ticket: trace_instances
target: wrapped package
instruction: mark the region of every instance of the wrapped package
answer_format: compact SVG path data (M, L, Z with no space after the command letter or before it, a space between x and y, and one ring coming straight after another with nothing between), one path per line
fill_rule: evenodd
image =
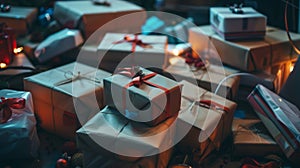
M143 68L139 67L128 68L129 71L122 71L104 79L105 100L107 105L115 108L119 110L123 115L132 120L140 122L144 122L148 124L153 126L158 124L168 118L173 116L177 116L178 112L180 108L180 86L177 82L163 76L155 73ZM132 73L128 76L124 74L129 73L127 72ZM136 72L132 72L136 70Z
M84 38L88 38L100 27L106 31L124 31L123 29L130 31L140 32L140 28L146 19L146 13L143 8L132 3L126 1L120 0L109 1L111 0L107 1L110 5L98 5L90 1L59 1L55 3L54 8L54 16L57 21L61 24L71 28L75 28L80 29L84 37ZM126 21L118 20L117 19L123 16L135 13L139 11L139 15L132 15L131 19ZM115 25L108 25L104 26L105 24L111 22L109 21L114 21ZM117 25L123 25L121 26L115 26ZM97 38L103 38L102 36Z
M0 95L1 99L0 104L0 117L1 121L0 126L0 136L2 137L0 141L0 148L1 146L0 154L1 160L12 159L30 159L34 158L38 156L38 151L40 143L36 128L36 119L34 114L34 110L32 98L30 92L12 90L4 89L0 91ZM6 117L5 116L8 111L10 111L10 116Z
M123 163L121 167L134 167L157 168L163 168L167 167L172 151L173 140L175 133L175 128L173 123L176 117L170 118L156 126L150 127L144 123L140 123L129 120L123 116L116 110L107 106L92 118L77 131L77 140L78 148L82 150L84 155L84 167L119 167L121 163Z
M238 157L244 157L248 156L257 157L264 157L271 154L282 155L281 149L265 127L263 123L258 119L234 119L233 122L232 126L233 136L233 154Z
M299 148L300 144L299 135L300 135L299 116L300 112L298 108L294 105L270 90L261 85L257 85L253 92L248 96L248 100L258 116L264 124L272 136L280 147L282 151L288 159L298 167L300 162L299 163L300 152Z
M39 44L37 46L34 51L34 55L37 60L41 63L45 62L56 56L57 56L65 52L75 48L82 44L84 42L81 34L79 30L74 30L66 28L49 36L43 41Z
M285 31L280 29L271 27L267 27L266 34L264 39L258 40L229 41L223 39L213 31L210 25L206 25L204 26L196 27L189 29L189 41L195 51L201 54L206 54L209 58L214 59L221 60L223 63L231 66L243 71L251 72L261 70L265 70L278 64L294 59L297 55L293 50L291 46ZM298 46L300 42L300 35L295 33L291 33L294 43Z
M6 12L0 12L0 22L4 22L10 27L14 29L17 36L23 36L30 32L32 27L32 25L37 18L37 14L38 12L37 8L30 7L12 6L11 7L10 11Z
M96 59L100 63L99 68L107 71L112 72L118 67L135 66L139 66L147 68L152 67L163 68L167 62L167 57L166 53L167 45L167 36L155 35L137 35L118 33L106 33L106 34L98 47L97 54L98 58L91 60L94 63Z
M260 38L264 38L266 31L267 17L257 11L251 7L210 7L210 23L213 29L223 38L227 40L247 39Z
M35 112L40 121L40 126L44 129L65 138L74 139L76 130L100 109L104 106L103 93L103 86L102 79L111 75L110 73L79 63L72 63L30 76L24 79L24 89L29 91L32 93L35 107Z
M232 132L231 127L233 119L234 112L236 108L236 103L214 94L195 85L186 81L182 81L178 84L182 84L182 92L181 109L178 116L177 128L176 133L182 134L184 131L186 134L177 146L181 151L189 153L193 153L194 157L198 159L199 162L206 158L212 151L219 149L223 142ZM178 137L179 135L175 135Z
M222 80L228 76L238 72L240 71L224 66L222 66L211 64L205 69L198 68L198 69L193 67L185 62L185 59L180 57L174 57L170 59L170 64L164 71L169 73L175 77L177 81L184 80L186 80L193 83L193 82L197 82L199 86L204 88L210 91L214 92L217 87ZM220 96L226 97L232 100L234 99L237 93L239 85L239 76L234 77L230 78L221 83L220 91L216 94L222 95Z

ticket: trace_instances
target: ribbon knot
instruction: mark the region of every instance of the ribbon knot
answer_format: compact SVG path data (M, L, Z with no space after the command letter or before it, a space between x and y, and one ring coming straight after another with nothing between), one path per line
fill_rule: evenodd
M0 115L2 112L2 117L0 121L1 125L3 123L5 123L10 119L12 115L12 110L10 109L21 109L25 107L25 99L23 98L7 98L1 97L0 100L1 100L0 105Z
M122 43L127 42L132 44L132 48L131 51L134 52L135 52L136 48L137 45L143 48L151 48L153 47L149 44L143 42L142 40L138 39L138 35L136 34L135 33L133 40L130 36L126 35L123 39L123 40L118 41L114 42L114 44L118 44Z
M64 77L67 79L54 83L54 86L58 86L73 82L80 79L84 79L89 80L96 83L102 83L100 82L102 81L97 78L88 77L84 75L83 75L79 72L76 74L72 73L74 72L68 71L69 72L65 72L64 75Z
M187 53L185 57L185 62L190 65L194 65L195 68L204 69L206 68L205 62L199 57L196 58L194 57L193 56L191 53Z

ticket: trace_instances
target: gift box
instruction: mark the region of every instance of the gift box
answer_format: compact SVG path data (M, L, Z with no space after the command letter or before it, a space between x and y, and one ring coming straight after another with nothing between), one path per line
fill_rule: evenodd
M107 33L103 39L98 47L97 55L98 57L98 62L100 62L99 68L112 72L118 67L135 66L141 66L146 68L150 67L154 67L163 68L167 61L166 48L167 50L167 37L159 35L134 35L128 34L128 35L121 33Z
M109 77L104 79L105 100L108 106L116 108L125 116L130 119L136 121L140 122L144 122L148 124L153 126L158 124L168 118L173 116L177 116L178 112L180 108L180 85L176 82L159 74L157 74L146 69L139 67L129 68L129 71L124 70ZM131 71L129 76L124 74ZM142 75L132 78L132 77L137 75ZM136 73L132 71L137 70Z
M60 1L55 3L54 10L54 18L60 23L71 28L77 28L81 30L84 37L87 38L91 36L95 31L101 27L105 32L110 31L123 31L127 30L128 31L139 32L141 26L144 22L146 18L146 13L143 8L129 2L124 1L120 0L116 0L112 1L108 1L111 6L99 5L96 4L91 1L66 1L68 2ZM130 19L126 19L126 23L124 20L114 20L121 17L126 15L135 13L136 12L140 13L130 16ZM104 25L113 19L115 24L111 25ZM115 26L117 25L123 25L121 26Z
M182 91L181 108L178 116L178 120L176 129L176 138L182 136L181 134L185 133L183 138L177 145L178 149L184 152L191 153L193 154L194 158L198 158L199 162L206 158L213 150L218 150L222 144L222 142L232 133L231 128L234 112L236 108L236 103L214 94L195 85L186 81L182 81L178 84L182 84Z
M276 142L265 127L263 123L258 119L234 119L232 124L233 138L234 142L233 143L233 155L239 157L253 156L256 157L264 157L271 154L281 155L282 153L280 148Z
M267 27L265 38L261 40L237 41L227 41L223 39L218 35L214 32L211 26L201 26L189 29L189 41L192 45L192 48L199 53L205 54L212 59L221 59L223 63L247 72L262 70L272 67L283 62L291 60L298 56L293 50L291 46L285 31L275 28L271 27ZM295 33L291 33L295 45L300 45L300 35Z
M54 133L64 138L74 139L76 130L92 116L104 106L103 95L103 86L102 79L111 75L110 73L82 64L75 62L31 76L24 78L24 89L29 91L32 93L35 107L35 112L40 121L40 126L46 130Z
M9 159L30 159L34 158L38 156L38 151L40 142L38 136L36 128L36 122L31 94L30 92L12 90L8 89L0 90L0 95L1 99L0 104L0 112L1 116L0 131L1 138L0 143L1 150L0 155L2 161Z
M210 7L210 23L213 29L223 38L227 40L245 39L262 38L265 36L267 20L267 17L255 10L251 7Z
M193 67L193 66L186 63L184 58L178 57L174 57L170 59L170 64L164 71L169 73L175 77L177 81L184 80L186 80L193 83L197 83L199 86L208 90L214 92L221 81L228 76L239 72L240 71L224 66L222 66L211 64L206 68L204 69ZM221 86L217 94L221 96L226 97L232 100L234 99L237 93L239 85L239 76L234 76L236 77L229 78L223 82L222 82L220 86Z
M28 7L12 6L9 12L1 12L0 15L0 22L4 22L10 27L14 29L17 36L23 36L30 32L33 22L36 20L38 11L37 10L36 8Z
M81 34L79 30L74 30L66 28L62 30L53 34L48 37L38 45L34 52L34 55L37 60L42 63L49 60L54 57L65 52L75 48L81 45L84 41Z
M294 105L270 90L261 85L257 85L253 91L248 97L249 102L257 114L279 146L287 158L293 163L299 167L299 161L298 161L300 154L299 145L300 147L299 134L300 136L299 119L299 109Z
M116 110L110 107L106 106L102 111L98 113L77 131L77 142L78 148L82 150L84 154L84 167L96 167L101 166L105 167L105 165L101 165L101 163L108 163L110 159L114 159L116 163L110 163L110 165L120 165L117 163L124 163L125 167L131 166L136 167L139 165L143 167L156 168L162 168L167 167L172 151L173 142L175 128L173 123L176 117L170 118L156 126L150 127L144 123L140 123L129 120L123 116ZM108 158L105 160L101 159L101 157Z

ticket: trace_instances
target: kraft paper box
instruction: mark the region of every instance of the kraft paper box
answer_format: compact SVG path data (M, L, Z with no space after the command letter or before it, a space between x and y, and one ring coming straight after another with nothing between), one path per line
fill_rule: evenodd
M170 59L170 66L163 70L173 75L174 75L177 81L180 80L185 80L189 81L193 83L197 82L199 86L204 88L210 91L214 92L221 81L229 75L240 72L239 71L225 66L222 67L217 65L211 64L208 66L206 70L202 70L200 69L196 70L191 66L185 63L185 59L183 58L178 57L174 57ZM237 93L239 85L239 80L240 80L238 76L230 78L229 78L223 82L217 94L228 98L232 100L234 99Z
M214 150L218 150L222 144L222 143L231 133L231 127L233 119L234 112L236 108L236 103L214 94L195 85L189 82L183 80L178 84L182 84L182 92L181 109L178 116L177 128L176 133L180 133L185 132L187 133L182 140L178 143L178 148L183 151L188 152L194 151L193 155L199 159L199 161L203 160L207 156ZM212 107L209 106L205 107L201 105L200 101L211 101L225 107L226 110L216 110Z
M21 98L25 99L25 104L24 108L19 109L15 109L11 108L12 114L9 120L5 123L0 123L0 136L2 137L0 140L0 148L1 146L0 154L1 160L26 159L32 159L38 157L38 151L40 143L36 128L36 119L34 114L34 110L32 96L30 92L12 90L8 89L0 90L0 96L7 99L12 98ZM1 121L3 112L2 107L2 101L0 102L1 106Z
M221 59L223 63L239 69L240 70L249 72L253 71L264 70L282 62L288 61L296 57L297 55L293 50L291 46L285 31L275 28L271 27L267 27L267 31L265 36L263 40L235 41L229 41L223 40L220 36L215 33L211 27L211 26L207 26L194 27L189 30L189 41L191 44L193 49L198 52L203 54L208 53L208 56L212 59ZM295 33L290 33L296 46L300 45L300 35Z
M107 106L98 113L77 131L77 144L79 149L84 151L85 156L84 164L88 167L99 166L95 160L101 156L108 158L113 158L119 160L118 162L130 162L135 166L141 164L144 168L147 164L151 168L163 168L167 166L172 150L173 140L175 133L175 128L174 124L176 117L172 117L156 126L151 127L143 123L139 123L129 120L123 116L116 110ZM152 160L150 164L147 160ZM169 146L171 148L164 148ZM92 162L96 164L95 166Z
M162 68L167 61L167 57L166 53L167 47L167 36L155 35L138 35L136 38L133 34L113 33L107 33L103 39L98 47L97 55L102 58L100 65L100 69L103 69L113 73L116 67L135 66L141 66L146 68L151 67L155 67ZM126 42L125 37L129 38ZM135 40L138 42L131 42ZM141 39L141 42L137 41ZM111 64L115 64L112 67Z
M234 144L233 145L234 155L239 157L248 156L262 157L266 156L270 154L282 154L280 148L276 142L269 133L262 122L258 119L234 119L233 122L232 127Z
M107 1L112 5L108 6L95 5L92 1L59 1L55 3L54 8L54 16L58 22L63 25L67 25L72 28L79 28L82 32L85 38L90 37L95 31L101 27L101 29L106 32L109 31L125 31L122 29L126 29L129 31L140 32L140 28L144 23L146 19L146 13L143 8L129 2L121 0L115 0L113 1ZM132 15L132 18L125 20L127 21L114 20L126 15L135 13L136 11L140 13L137 15ZM113 20L115 24L111 25L107 25L103 27L106 23L108 23Z
M211 7L210 10L210 23L214 30L223 38L227 40L240 39L244 39L263 38L265 35L266 31L267 17L264 15L255 10L251 7L247 7L239 8L244 12L241 14L232 12L229 7Z
M75 62L28 77L24 79L24 89L29 91L33 94L34 105L36 110L35 112L40 120L40 126L46 130L54 133L66 138L74 138L76 131L81 124L84 123L101 108L104 106L103 95L103 86L102 79L111 75L110 73L82 64Z
M116 108L125 116L130 119L135 121L144 122L151 126L156 125L163 121L168 117L177 116L178 112L180 108L180 98L181 94L180 89L180 85L176 82L159 74L154 73L146 69L139 67L143 72L146 77L150 75L156 75L152 77L144 80L143 84L138 87L133 85L128 85L133 82L131 78L120 74L115 74L109 77L104 79L105 100L108 106Z
M8 12L1 12L0 15L0 22L5 22L7 25L15 30L17 36L23 36L30 32L33 22L36 20L38 11L37 8L30 7L12 6L10 11Z

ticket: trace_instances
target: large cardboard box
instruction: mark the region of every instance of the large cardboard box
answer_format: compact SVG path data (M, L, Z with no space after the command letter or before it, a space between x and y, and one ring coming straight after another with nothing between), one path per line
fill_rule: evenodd
M100 62L99 68L106 70L110 72L114 72L117 67L135 66L139 66L147 68L150 67L154 67L163 68L167 62L167 56L166 52L167 48L167 36L157 35L138 35L118 33L107 33L101 42L97 49L97 53L98 59L100 58L102 59L97 61Z
M12 6L10 11L8 12L0 12L0 22L5 22L7 25L15 30L17 36L23 36L30 32L32 25L37 18L38 11L37 8L30 7Z
M110 6L96 5L91 1L59 1L55 3L54 10L54 16L60 24L66 25L72 28L79 28L82 32L85 38L87 38L92 35L95 31L107 23L113 20L115 24L107 26L104 31L115 31L113 30L126 31L124 30L131 31L140 32L140 28L144 23L146 19L146 14L143 8L129 2L121 0L115 0L113 1L109 1L111 5ZM139 12L139 15L132 15L132 18L128 19L125 21L118 20L114 20L119 18L128 14L136 13L134 12Z
M263 123L258 119L234 119L233 122L232 126L233 136L233 152L234 156L239 157L244 157L248 156L257 157L264 157L271 154L282 155L281 149L265 127Z
M226 138L231 135L232 132L231 127L233 119L234 112L236 108L237 104L231 101L219 96L214 94L191 83L186 81L181 81L180 83L182 86L182 92L181 109L178 116L177 126L176 128L177 138L181 136L185 132L185 136L179 142L177 146L179 150L190 153L192 152L194 156L199 162L206 158L213 150L218 150ZM211 102L211 104L204 104L204 102Z
M178 112L180 108L180 97L181 95L180 86L177 82L163 76L155 73L143 68L139 67L137 72L141 72L141 77L126 76L122 73L127 73L128 71L122 71L104 79L105 100L108 106L116 108L125 116L130 119L137 121L146 123L153 126L158 124L170 117L177 116ZM131 67L129 71L133 70ZM142 82L139 84L135 82ZM134 76L137 73L133 73Z
M229 7L210 7L210 23L214 30L223 38L227 40L245 39L262 38L265 36L266 31L267 17L251 7L234 8L233 7L231 11ZM243 13L238 13L236 10L238 10Z
M110 73L82 64L75 62L31 76L24 78L24 89L31 92L33 96L34 105L35 109L35 113L39 119L41 128L54 133L62 137L74 139L76 130L83 124L93 115L97 112L104 106L103 93L103 84L102 79L111 75Z
M272 67L283 62L291 60L298 56L293 50L291 46L285 31L280 29L271 27L267 27L265 38L261 40L228 41L223 39L218 35L214 31L210 25L205 26L196 27L189 29L189 41L191 44L193 49L199 53L206 54L209 58L214 59L220 59L223 63L239 69L240 70L249 72L253 71L262 70ZM296 45L300 45L300 35L295 33L291 33L292 38Z
M186 63L184 58L177 57L170 58L170 65L163 70L168 73L169 73L175 77L177 81L186 80L193 83L197 83L201 87L212 92L214 92L220 83L219 91L217 93L218 95L234 100L235 97L238 91L240 77L238 76L232 77L225 80L225 78L229 76L239 72L239 71L228 67L219 65L209 64L206 69L197 69L190 65Z
M82 150L84 154L84 167L104 167L108 164L112 167L119 167L122 162L124 167L138 167L138 166L150 168L163 168L167 167L172 151L173 140L175 133L175 128L174 124L176 117L172 117L156 126L150 127L144 123L140 123L129 120L123 116L116 110L107 106L98 113L77 131L77 140L78 148ZM105 161L101 160L102 156L107 159ZM116 163L108 162L113 159Z

